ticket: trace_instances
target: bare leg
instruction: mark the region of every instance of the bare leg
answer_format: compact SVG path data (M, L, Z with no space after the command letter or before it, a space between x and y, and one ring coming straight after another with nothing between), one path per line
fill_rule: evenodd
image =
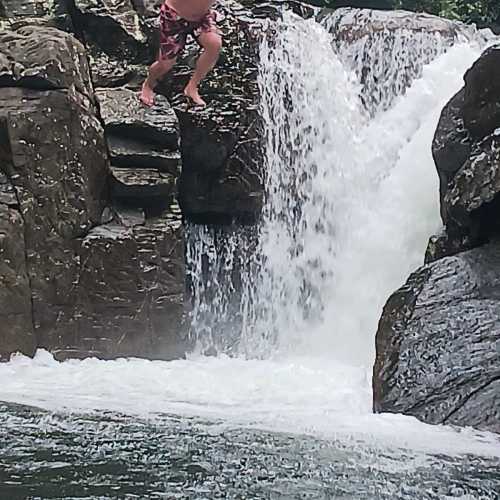
M160 59L152 64L149 70L148 76L144 82L141 90L140 99L145 105L150 106L154 105L154 90L159 80L163 78L171 69L175 63L176 59Z
M189 82L184 90L184 94L192 99L193 102L198 105L205 106L206 104L199 94L198 87L202 80L214 66L218 58L222 44L221 36L215 32L207 32L202 34L198 37L198 41L203 48L203 51L196 64L195 70Z

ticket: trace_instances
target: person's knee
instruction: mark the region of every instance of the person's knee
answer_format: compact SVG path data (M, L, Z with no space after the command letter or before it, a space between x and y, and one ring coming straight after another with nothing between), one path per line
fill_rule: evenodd
M214 54L218 54L220 51L222 47L222 39L220 35L211 33L209 37L208 35L205 40L203 45L205 50L209 52Z

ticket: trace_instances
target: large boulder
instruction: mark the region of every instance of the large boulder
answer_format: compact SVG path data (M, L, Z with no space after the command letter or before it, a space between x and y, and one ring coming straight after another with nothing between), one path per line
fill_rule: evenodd
M0 87L19 86L44 90L73 88L91 99L93 94L85 48L71 35L54 28L37 26L27 26L14 30L4 30L0 36Z
M72 314L77 269L72 241L86 234L91 228L99 223L104 205L107 186L108 164L102 128L93 111L93 106L83 95L66 90L45 91L8 87L0 89L0 125L3 129L1 148L9 152L0 167L11 181L16 191L25 225L25 243L27 254L27 266L32 291L33 317L39 345L49 349L74 333Z
M500 165L500 82L500 44L487 49L479 59L468 71L465 76L465 86L450 101L443 110L434 138L432 150L440 181L441 216L446 227L446 241L441 239L441 250L434 255L432 250L428 251L429 259L437 258L480 245L499 234L500 227L497 222L500 202L497 197L500 187L498 176Z
M425 422L475 426L473 427L500 433L500 243L496 242L452 257L447 257L423 267L410 276L406 284L391 296L384 308L376 336L377 353L373 376L374 410L380 412L392 412L413 415Z
M127 227L121 224L112 223L94 228L83 238L78 241L78 277L77 298L75 311L77 334L72 337L67 336L64 343L53 351L58 358L96 356L103 358L112 358L126 356L139 356L154 359L170 359L182 357L186 351L187 345L181 332L184 312L184 249L183 232L179 213L166 217L151 218L131 224Z
M467 73L464 78L465 82L463 112L463 116L466 127L473 138L482 139L495 131L500 125L500 67L499 63L500 59L500 44L489 48L483 53L481 57Z
M0 36L0 248L2 259L0 266L0 305L0 359L7 359L12 352L20 351L31 356L37 347L47 348L60 359L93 355L105 358L132 356L166 359L182 356L187 348L182 332L184 309L184 245L180 211L174 198L176 182L180 170L179 135L176 115L165 100L161 109L147 110L139 104L134 93L126 89L101 89L95 96L84 46L70 35L43 25L29 24L15 29L3 30Z

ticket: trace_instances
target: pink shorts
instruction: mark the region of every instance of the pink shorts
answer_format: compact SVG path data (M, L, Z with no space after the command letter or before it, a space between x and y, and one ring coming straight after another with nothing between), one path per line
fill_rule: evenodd
M177 12L164 2L160 10L159 20L160 32L160 59L171 59L176 58L186 45L188 35L192 36L196 39L203 33L214 32L218 33L216 22L216 15L215 11L211 10L199 21L189 21L180 17Z

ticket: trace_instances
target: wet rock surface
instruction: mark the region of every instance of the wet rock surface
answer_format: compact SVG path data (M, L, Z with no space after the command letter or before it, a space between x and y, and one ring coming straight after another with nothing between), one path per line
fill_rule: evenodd
M99 222L104 207L108 167L101 125L93 113L92 105L83 95L65 90L51 91L34 91L21 88L0 88L0 124L4 126L6 140L2 146L10 152L1 167L15 188L25 225L25 242L27 253L27 266L32 290L33 318L39 346L54 347L73 337L75 325L72 311L74 303L74 281L77 270L72 240L82 236ZM48 129L52 133L47 137Z
M111 189L112 195L115 200L141 207L150 207L155 208L163 205L167 206L169 202L174 195L176 189L174 176L160 172L155 169L138 169L120 168L112 167L112 178Z
M180 203L184 214L188 219L199 222L228 222L233 219L250 220L257 218L262 207L263 181L261 144L262 128L258 112L259 94L257 79L258 69L258 49L263 23L253 15L252 11L231 0L217 6L218 23L223 35L223 48L218 62L211 76L202 83L201 92L208 104L207 108L191 107L181 93L188 81L198 52L198 46L193 41L187 48L185 54L174 68L172 75L158 86L157 91L167 96L173 104L179 120L181 137L182 171L179 186Z
M482 244L499 233L500 228L497 222L499 182L497 178L499 169L500 89L498 70L500 63L500 46L496 45L488 49L468 71L465 76L465 86L457 95L452 98L443 111L433 140L433 154L440 180L441 213L450 241L468 241L467 246L452 246L446 251L448 255Z
M138 99L138 93L126 88L102 88L96 90L96 95L99 102L101 116L108 133L113 135L125 137L135 140L139 140L172 150L177 150L179 145L179 124L174 111L165 97L160 95L156 96L154 107L149 108L143 105Z
M5 359L16 350L31 355L37 347L49 348L58 358L96 356L102 357L137 356L166 359L182 356L186 348L182 335L184 288L183 234L178 206L174 199L180 164L178 123L174 113L165 99L158 110L147 110L137 103L135 92L125 88L94 90L88 57L92 50L108 51L111 57L123 50L128 60L134 62L146 57L141 51L149 46L132 5L127 2L81 2L74 4L75 33L85 45L74 36L49 26L58 2L45 2L41 10L26 6L30 13L22 17L14 7L15 2L4 3L2 26L9 26L0 33L0 251L5 258L0 267L0 318L0 358ZM107 46L99 47L103 39L89 36L89 30L108 29ZM123 162L130 170L124 173Z
M500 433L500 243L496 242L455 256L441 259L416 271L402 288L392 295L384 309L377 334L377 358L374 369L374 407L376 411L403 413L413 415L426 422L465 425Z
M440 181L441 216L445 225L441 233L430 238L425 258L428 264L411 275L406 284L389 298L382 315L376 337L377 352L373 380L375 411L407 413L427 422L463 425L500 432L500 265L500 199L498 195L500 191L500 86L499 81L500 47L496 45L486 50L465 75L465 85L444 108L435 134L432 149Z
M96 227L78 242L79 269L77 310L80 316L78 328L88 333L74 349L61 349L54 353L59 359L69 357L85 357L91 354L104 358L112 358L124 356L138 356L156 359L171 359L183 356L187 347L180 338L180 329L183 317L184 283L184 247L182 229L178 216L138 220L130 227L114 223Z
M20 211L3 203L0 196L0 326L0 361L8 360L12 352L21 351L29 355L33 355L36 348L36 341L33 329L32 318L31 290L26 267L26 250L24 244L24 224Z
M71 35L51 27L26 26L15 30L2 30L0 37L0 87L19 86L43 90L66 88L73 88L90 98L93 94L90 81L89 68L84 46Z

